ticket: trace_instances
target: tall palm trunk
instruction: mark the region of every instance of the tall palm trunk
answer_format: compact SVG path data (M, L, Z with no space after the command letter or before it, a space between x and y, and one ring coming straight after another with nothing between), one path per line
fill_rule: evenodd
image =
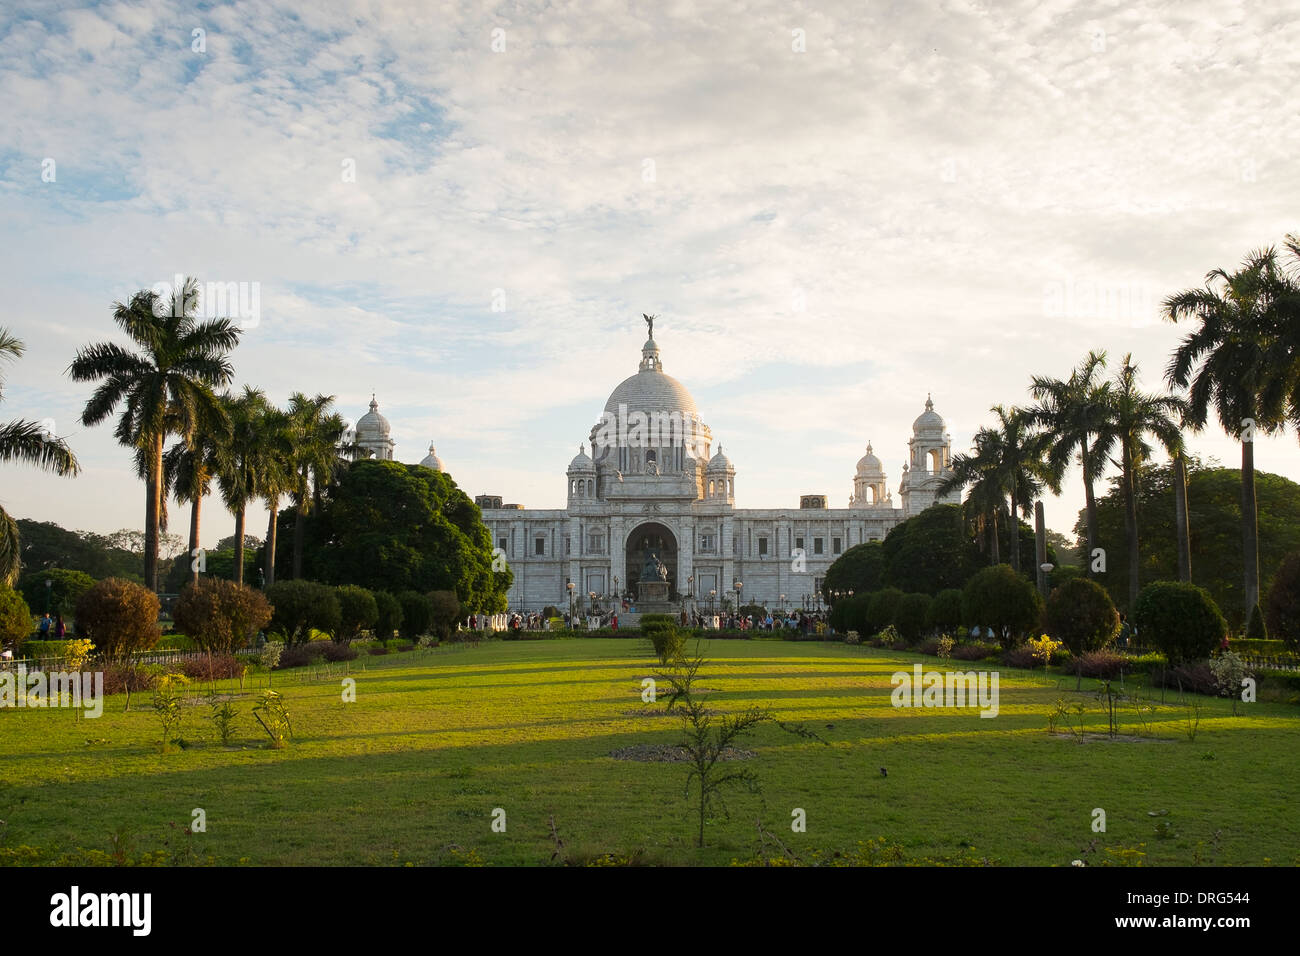
M1251 613L1259 600L1259 570L1257 504L1254 471L1253 441L1242 441L1242 507L1244 559L1245 621L1249 621Z
M269 517L268 528L266 538L265 573L265 584L268 588L275 583L275 560L279 506L278 500L268 502Z
M998 511L995 509L992 515L991 554L991 564L995 566L1001 563L1000 558L1000 537L999 518Z
M1187 477L1185 456L1177 454L1174 461L1174 489L1176 514L1175 523L1178 557L1179 581L1186 583L1191 583L1190 535L1187 496Z
M1124 495L1125 503L1125 525L1128 548L1128 561L1129 589L1128 612L1133 613L1140 587L1139 565L1140 561L1134 467L1132 452L1126 443L1122 458Z
M1092 564L1097 544L1098 533L1097 524L1097 507L1092 479L1087 466L1089 447L1086 439L1081 442L1081 461L1083 465L1083 475L1085 495L1087 550L1085 557L1085 574L1089 577L1093 577Z
M1011 564L1014 571L1019 575L1021 568L1019 537L1019 522L1017 506L1018 502L1016 494L1013 490L1010 496L1010 518L1009 522L1011 537L1010 543L1011 553Z
M237 584L243 584L244 572L244 559L245 549L244 544L246 509L242 505L236 513L235 537L236 535L234 579Z
M161 494L163 482L162 469L162 455L163 437L161 433L150 439L149 459L149 474L146 483L147 498L146 507L146 522L144 548L144 572L145 586L157 593L158 587L159 528L161 512Z
M305 539L305 513L307 497L303 495L296 505L293 538L292 578L299 581L303 575L304 543Z
M197 561L197 552L199 547L200 517L202 496L196 493L192 500L189 540L189 556L191 569L190 582L193 586L198 584L199 576Z

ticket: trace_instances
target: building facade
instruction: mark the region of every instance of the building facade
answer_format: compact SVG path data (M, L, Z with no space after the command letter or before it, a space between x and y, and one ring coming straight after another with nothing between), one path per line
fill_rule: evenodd
M915 420L896 505L882 464L869 443L857 465L848 508L830 508L825 494L803 495L795 507L745 510L737 507L737 470L710 433L687 387L665 372L652 328L637 370L614 389L599 420L567 469L565 509L531 510L489 494L475 498L496 548L515 574L509 599L512 609L538 610L546 606L568 607L571 581L575 603L590 607L592 593L605 605L611 595L634 594L648 554L665 564L673 601L693 602L703 610L739 600L776 607L817 607L826 569L849 547L883 538L894 526L936 503L960 503L960 492L937 493L951 466L951 438L928 396L922 414ZM367 457L393 458L388 424L372 398L369 413L357 422L355 441ZM443 470L432 445L422 465Z

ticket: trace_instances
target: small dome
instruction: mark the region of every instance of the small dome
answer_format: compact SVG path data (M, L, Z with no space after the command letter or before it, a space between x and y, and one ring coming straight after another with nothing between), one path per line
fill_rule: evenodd
M444 471L442 463L436 455L434 444L431 442L429 449L429 454L419 463L423 466L439 472Z
M931 397L927 395L925 410L914 422L913 428L914 432L931 431L942 432L945 426L944 420L933 409L933 404Z
M358 421L355 429L358 440L363 440L377 438L388 438L391 430L389 422L378 410L378 404L373 395L369 408L369 412L361 417Z
M593 461L585 452L585 445L580 445L579 454L572 461L568 469L569 473L578 471L594 473L596 469Z
M860 476L883 476L884 472L882 462L873 453L872 447L869 441L866 449L866 453L859 461L857 465L857 474Z
M728 458L723 454L722 447L720 443L718 451L709 462L708 471L724 471L732 469L732 465Z

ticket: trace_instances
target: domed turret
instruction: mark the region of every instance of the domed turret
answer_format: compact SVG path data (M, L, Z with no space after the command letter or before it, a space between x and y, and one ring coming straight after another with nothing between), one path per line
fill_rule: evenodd
M854 482L854 491L852 506L856 508L865 508L888 505L892 506L887 488L887 479L881 460L874 455L870 441L866 449L866 454L858 461Z
M883 467L881 460L874 455L871 443L869 442L866 448L866 454L858 461L856 472L858 476L871 477L884 474Z
M913 424L914 435L919 436L923 434L928 435L937 434L941 436L945 427L945 421L935 412L931 396L927 395L924 412L916 418Z
M706 485L706 499L719 501L734 505L735 489L735 468L725 455L720 444L717 452L708 463Z
M369 406L369 412L360 418L355 426L356 443L361 453L365 457L387 460L393 460L394 443L391 437L391 427L387 419L379 413L377 401L372 393L372 399Z
M576 500L594 499L597 495L597 471L594 461L585 453L585 446L580 445L579 451L570 464L568 470L568 495L571 506Z
M429 454L419 463L423 466L432 470L440 472L444 470L441 460L437 457L434 444L431 442L429 448Z
M900 485L904 516L910 517L937 503L960 503L960 491L955 489L939 497L938 490L951 470L951 437L946 433L944 420L934 410L932 399L927 395L924 412L914 421L912 438L909 442L909 456Z
M580 445L579 453L575 457L570 464L568 471L571 473L580 472L585 474L595 472L595 465L592 459L586 454L585 445Z

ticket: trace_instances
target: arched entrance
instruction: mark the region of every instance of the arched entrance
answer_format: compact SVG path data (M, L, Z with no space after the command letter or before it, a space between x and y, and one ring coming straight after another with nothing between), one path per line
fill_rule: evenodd
M638 594L637 586L647 565L647 558L655 557L667 567L670 590L675 599L677 588L678 549L676 537L670 529L658 522L648 522L638 526L629 534L625 546L626 570L627 579L626 588L633 596Z

